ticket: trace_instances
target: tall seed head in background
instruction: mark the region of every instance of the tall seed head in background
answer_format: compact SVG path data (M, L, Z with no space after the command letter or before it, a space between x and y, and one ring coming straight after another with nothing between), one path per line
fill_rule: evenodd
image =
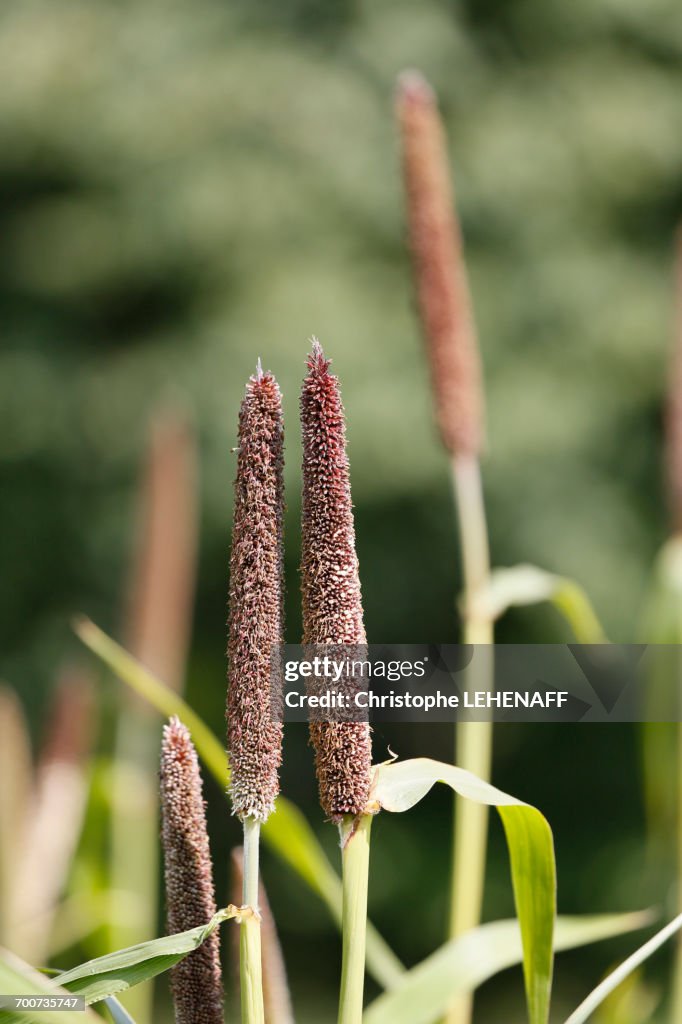
M213 878L200 773L196 752L186 728L177 718L173 718L163 731L160 773L160 785L168 933L173 934L207 923L216 912ZM176 966L171 973L171 984L176 1013L176 1024L223 1024L222 985L219 951L219 935L216 929L204 943Z
M230 789L234 813L243 819L249 816L263 822L272 810L279 791L278 771L281 761L282 726L273 720L271 703L273 660L273 646L283 642L283 510L283 424L280 389L273 375L261 371L260 367L248 383L239 416L239 445L230 572L230 599L228 656L228 744L232 773Z
M57 683L50 711L45 739L38 760L34 791L27 807L26 828L20 839L9 910L11 919L13 949L25 959L38 962L46 959L50 925L59 905L59 898L69 873L83 823L88 797L87 765L93 745L96 716L95 686L89 674L80 669L69 667L63 671Z
M136 658L169 686L179 692L183 685L191 630L196 571L197 543L197 457L195 435L189 423L178 411L167 409L155 414L151 427L149 443L140 484L138 520L125 627L126 647ZM144 702L134 701L141 708L148 712Z
M312 351L308 359L308 372L303 384L301 399L301 417L303 440L302 574L303 645L362 645L366 643L352 508L344 413L337 377L329 372L329 364L318 341L313 339ZM322 808L331 820L339 820L345 814L357 815L365 809L369 789L371 757L370 729L366 723L344 722L311 722L310 730L316 756L316 767Z
M483 405L480 363L460 230L455 214L444 133L433 91L420 74L410 71L401 75L398 83L396 105L401 138L409 236L420 316L429 359L437 424L445 447L453 455L479 456L484 440Z

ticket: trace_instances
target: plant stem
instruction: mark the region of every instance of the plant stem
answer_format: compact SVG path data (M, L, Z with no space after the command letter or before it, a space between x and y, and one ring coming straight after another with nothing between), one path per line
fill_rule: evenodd
M365 963L369 856L372 815L364 814L354 818L347 816L340 827L342 850L343 882L342 969L338 1024L360 1024L362 1018Z
M262 982L260 919L258 915L260 821L248 816L243 822L244 850L243 904L254 912L242 917L240 928L240 971L241 993L241 1016L242 1024L264 1024L264 1010Z
M678 912L682 911L682 724L677 724L677 771L676 775L677 801L677 907ZM673 991L672 1020L680 1020L680 1013L682 1013L682 939L678 936L676 940L673 973Z
M474 596L488 581L490 570L488 538L479 462L475 456L455 456L452 461L452 480L459 521L459 530L464 582L464 620L463 641L468 644L489 645L489 657L479 650L474 661L479 675L474 686L478 690L492 689L493 684L493 624L490 618L474 611ZM450 937L457 937L480 923L486 859L488 808L457 796L455 800L455 822L449 930ZM492 756L492 722L457 723L456 730L456 750L457 764L486 781L490 780ZM467 995L456 998L446 1017L447 1024L467 1024L471 1020L473 996Z

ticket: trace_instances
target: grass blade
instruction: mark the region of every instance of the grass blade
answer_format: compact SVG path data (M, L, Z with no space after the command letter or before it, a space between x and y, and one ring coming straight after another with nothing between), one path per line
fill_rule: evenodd
M88 1004L102 1000L150 979L170 969L191 952L199 947L222 922L239 916L237 907L230 906L216 913L209 923L184 932L151 940L86 962L59 975L59 985L71 992L84 996Z
M530 1024L546 1024L548 1019L553 961L553 931L556 902L556 876L552 834L548 823L538 810L497 789L463 769L425 758L384 764L377 767L371 797L378 807L390 811L402 812L413 806L427 794L436 782L443 782L465 799L497 808L505 830L510 857L513 888L523 947L523 966Z
M635 970L663 945L670 938L682 928L682 914L680 914L637 950L599 984L567 1019L564 1024L584 1024L601 1003Z
M176 714L187 727L197 749L201 748L202 758L211 772L219 781L221 788L229 778L229 769L225 750L215 735L184 699L159 680L87 618L79 618L74 623L75 632L86 646L97 655L124 682L165 717L169 718Z
M103 1001L109 1013L114 1024L135 1024L135 1021L127 1011L117 999L113 997L109 997Z
M567 621L579 643L588 644L601 644L607 642L606 636L589 598L584 589L572 579L551 573L529 564L521 564L513 567L496 569L492 572L487 586L480 590L474 599L474 607L480 615L486 614L493 619L499 618L511 607L520 607L547 601L553 604Z
M496 973L521 962L523 954L519 926L516 918L485 924L446 944L404 975L399 985L392 991L379 996L364 1013L363 1024L434 1024L446 1010L454 995L469 993ZM644 927L651 922L652 915L647 911L633 914L558 917L555 924L554 949L558 951L579 947Z
M656 1019L655 1014L662 1000L662 992L659 986L644 977L644 969L640 968L628 976L613 993L609 995L599 1007L593 1018L594 1024L640 1024Z
M69 993L49 980L18 957L5 950L0 950L0 993L17 995L68 996ZM63 1010L16 1011L0 1010L0 1024L98 1024L102 1020L91 1011Z
M654 695L660 691L658 669L654 663L647 699L649 721L642 725L641 740L643 775L649 857L656 870L668 868L669 858L676 856L677 879L682 878L682 724L665 721L665 713L659 717ZM643 619L642 639L647 643L679 645L682 640L682 541L679 536L673 536L663 545L656 559ZM682 1014L682 941L678 941L674 960L672 1014L678 1020ZM678 652L676 671L678 679L665 678L666 687L671 683L677 688L682 670L682 660ZM681 889L678 881L677 911L682 910ZM671 779L671 765L677 764L677 770ZM676 480L676 493L679 498L680 481ZM666 676L670 669L666 666Z

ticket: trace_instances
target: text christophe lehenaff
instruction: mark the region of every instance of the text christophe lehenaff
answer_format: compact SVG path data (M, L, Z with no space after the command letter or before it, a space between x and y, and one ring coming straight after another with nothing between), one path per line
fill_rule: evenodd
M680 683L681 645L496 644L492 645L417 644L302 644L276 646L271 650L272 714L277 721L343 721L450 722L459 720L513 722L607 722L682 721L682 687Z
M563 708L569 700L569 692L550 689L502 690L457 688L453 683L454 676L465 668L469 659L460 657L452 667L453 672L444 674L442 662L434 668L429 663L429 656L393 658L364 657L324 653L314 653L308 657L283 659L281 674L284 684L280 705L283 719L290 719L299 715L336 720L364 720L369 713L412 712L428 715L435 711L452 714L461 711L484 711L506 709Z

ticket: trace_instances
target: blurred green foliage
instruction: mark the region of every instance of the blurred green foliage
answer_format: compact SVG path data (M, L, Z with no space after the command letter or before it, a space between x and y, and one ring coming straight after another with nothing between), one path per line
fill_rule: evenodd
M297 396L309 334L319 335L344 385L368 632L373 640L446 641L455 637L456 550L445 460L436 443L408 273L392 97L394 77L404 66L419 66L436 86L447 123L486 372L490 451L485 465L494 563L529 560L585 583L613 640L632 640L651 558L666 532L660 480L661 405L672 312L671 241L682 210L682 8L672 0L420 0L278 0L60 0L5 0L0 9L0 305L0 534L3 552L0 597L0 673L20 689L35 715L60 661L75 652L67 621L78 610L116 631L129 556L134 489L151 411L168 403L189 409L199 431L202 461L202 546L190 696L220 729L227 560L237 407L258 354L283 384L288 430L288 606L291 640L299 635L297 582L299 487ZM499 730L496 771L508 789L539 804L556 826L563 910L621 909L661 893L628 891L642 869L636 745L630 730ZM384 826L403 853L398 865L377 830L376 917L408 958L426 954L441 934L450 801L436 797L417 817L433 844L423 928L416 933L395 904L409 877L427 863L413 823ZM336 940L321 910L311 907L288 917L296 995L308 985L297 966L325 941L331 954L318 979L323 1007L333 1000ZM510 614L499 634L503 640L561 640L565 635L552 612ZM449 755L449 732L382 728L376 748L400 741L400 751ZM293 729L284 785L317 816L302 734ZM275 908L298 907L303 894L271 864ZM489 898L497 913L507 896L505 875L494 871ZM593 789L594 817L578 812L573 787ZM530 774L545 759L556 765L556 776ZM499 837L493 837L492 861L503 864ZM213 824L220 834L224 811L216 801ZM590 779L601 764L603 792Z

